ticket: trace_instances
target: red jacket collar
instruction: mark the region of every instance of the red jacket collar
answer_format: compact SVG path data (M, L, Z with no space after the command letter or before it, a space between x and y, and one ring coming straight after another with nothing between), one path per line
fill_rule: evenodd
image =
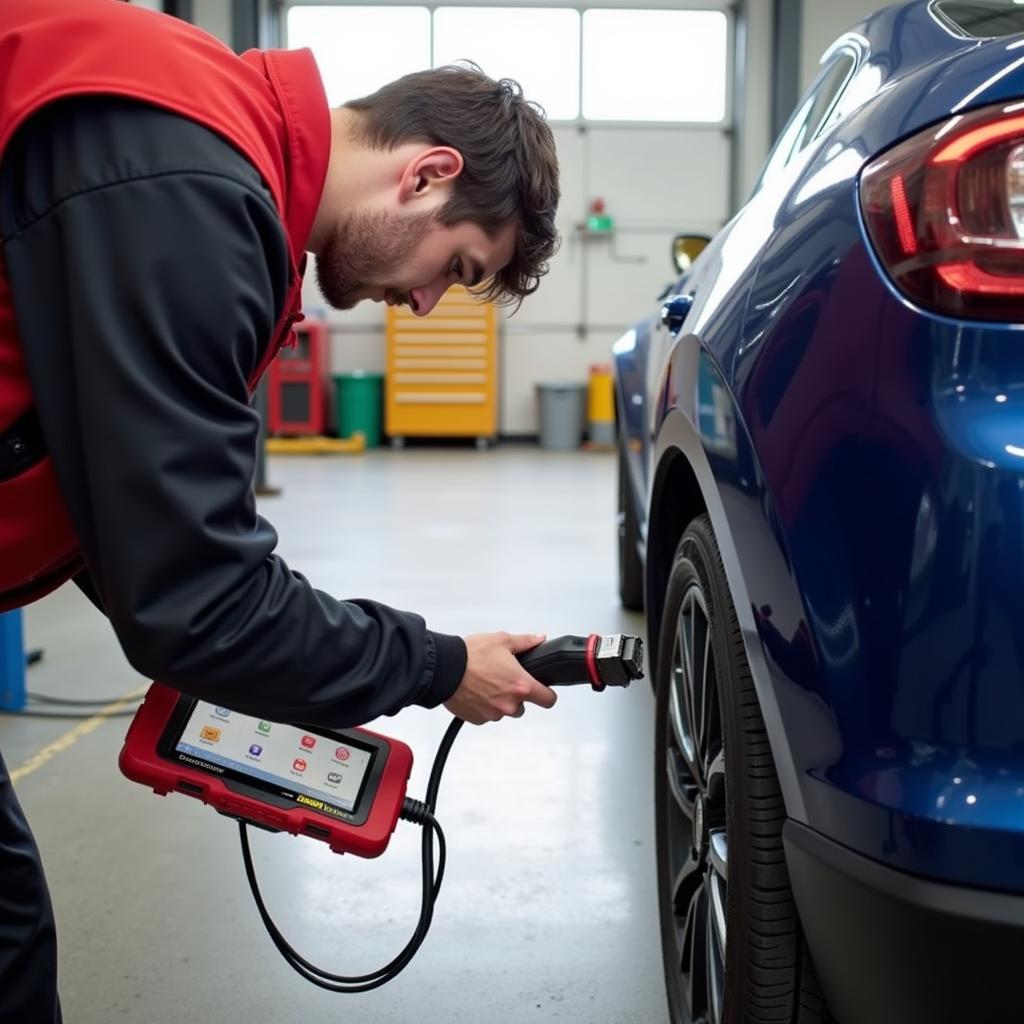
M279 100L284 120L285 140L285 187L282 201L293 266L300 268L325 184L331 144L331 126L328 103L320 75L310 50L249 50L242 59L260 68L269 80Z

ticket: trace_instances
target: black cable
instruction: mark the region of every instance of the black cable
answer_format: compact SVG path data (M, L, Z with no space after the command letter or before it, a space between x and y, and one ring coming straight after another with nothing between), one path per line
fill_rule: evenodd
M248 841L246 822L238 822L247 878L262 920L272 940L286 962L306 980L329 991L348 993L365 992L381 986L396 977L412 959L422 943L431 924L434 903L443 877L446 849L443 833L438 823L431 816L425 823L430 826L423 833L422 853L423 883L420 916L412 936L400 953L385 966L365 975L347 976L327 972L306 960L289 944L271 918L259 891ZM438 873L432 884L433 864L433 840L435 831L439 842Z
M448 727L440 743L436 753L429 778L425 802L432 815L436 811L436 805L441 778L451 748L464 723L462 719L454 718Z
M398 975L413 958L424 940L432 922L434 904L440 891L446 863L446 844L443 832L434 815L441 778L452 745L463 724L462 720L456 718L451 722L440 743L433 763L425 801L405 800L401 814L403 818L425 826L421 847L422 889L420 915L415 929L406 946L386 965L365 975L347 976L328 972L306 960L289 944L271 918L259 890L249 844L247 826L243 820L239 822L240 841L247 879L261 918L274 944L287 963L306 980L328 991L347 993L365 992L383 985ZM434 872L433 848L435 834L438 842L438 863L436 876Z

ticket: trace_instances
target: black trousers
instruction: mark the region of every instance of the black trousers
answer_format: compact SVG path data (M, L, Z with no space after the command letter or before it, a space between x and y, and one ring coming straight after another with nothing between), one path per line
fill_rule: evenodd
M61 1024L61 1014L57 990L57 960L55 926L52 907L37 846L15 794L3 758L0 754L0 1024Z

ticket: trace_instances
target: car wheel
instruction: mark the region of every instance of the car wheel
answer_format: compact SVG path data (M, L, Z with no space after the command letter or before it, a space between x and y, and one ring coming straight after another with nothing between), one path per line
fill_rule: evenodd
M618 512L617 516L619 593L622 606L628 610L643 611L643 567L638 553L639 531L625 453L620 445L618 459Z
M691 522L678 545L667 587L657 669L655 784L659 907L666 983L672 1024L746 1024L752 1022L823 1024L829 1020L800 929L783 854L781 831L786 812L717 544L707 515Z

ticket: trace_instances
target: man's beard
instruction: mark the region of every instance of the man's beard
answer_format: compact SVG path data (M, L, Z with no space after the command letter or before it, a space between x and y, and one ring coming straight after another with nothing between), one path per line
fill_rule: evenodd
M403 215L394 211L366 211L356 210L342 220L316 262L316 280L326 300L337 309L351 309L363 297L357 293L368 288L392 288L392 278L438 221L434 213Z

